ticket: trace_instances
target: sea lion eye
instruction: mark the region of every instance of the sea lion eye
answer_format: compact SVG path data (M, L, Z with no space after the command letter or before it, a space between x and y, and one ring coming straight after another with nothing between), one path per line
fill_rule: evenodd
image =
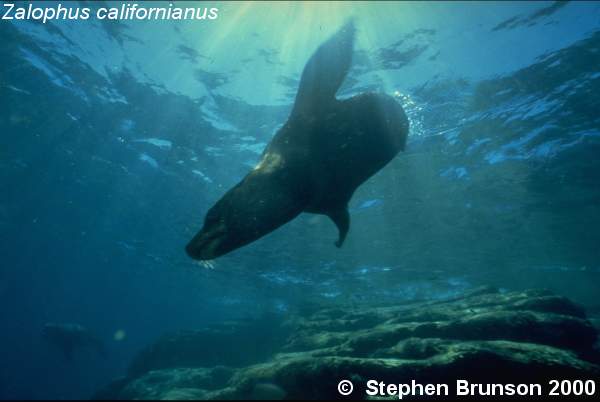
M219 216L217 212L212 208L207 212L207 214L205 219L205 223L208 224L215 224L219 220Z

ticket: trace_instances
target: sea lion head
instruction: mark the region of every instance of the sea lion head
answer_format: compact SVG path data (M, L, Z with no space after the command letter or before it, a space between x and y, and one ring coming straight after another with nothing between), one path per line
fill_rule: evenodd
M42 333L45 338L55 338L59 337L72 336L86 332L85 328L78 324L66 324L46 323L43 328Z
M191 240L186 247L187 254L192 258L198 260L211 260L230 252L254 241L294 218L301 212L305 205L306 200L294 193L300 185L290 186L287 180L291 180L298 184L298 180L291 179L287 173L281 169L282 162L270 152L266 152L262 163L237 185L226 193L206 214L202 228Z
M211 208L206 215L203 228L198 232L186 246L186 252L192 258L198 260L212 260L236 248L232 243L225 217L218 213L216 206Z

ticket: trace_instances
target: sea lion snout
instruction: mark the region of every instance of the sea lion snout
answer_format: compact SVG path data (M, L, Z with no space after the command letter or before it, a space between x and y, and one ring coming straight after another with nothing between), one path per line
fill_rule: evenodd
M192 258L198 260L212 260L225 253L222 248L227 232L225 224L222 221L217 224L206 226L199 232L194 237L186 246L186 253Z

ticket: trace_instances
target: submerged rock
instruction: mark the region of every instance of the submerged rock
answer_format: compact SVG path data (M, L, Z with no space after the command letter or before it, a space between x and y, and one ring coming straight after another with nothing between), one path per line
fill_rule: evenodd
M600 375L600 358L595 345L598 339L596 329L586 318L583 310L568 300L545 291L531 291L503 293L491 288L482 288L456 299L399 306L322 309L307 316L292 317L271 334L268 325L254 327L253 340L268 338L273 347L258 354L248 341L249 331L233 332L219 343L206 344L208 337L186 338L179 343L170 338L164 338L137 358L127 379L117 382L96 396L108 399L313 399L340 398L337 387L339 380L348 379L354 383L353 398L365 398L366 382L371 379L395 384L413 380L422 384L454 384L458 378L479 383L546 383L550 379L597 379ZM161 359L149 359L150 351L161 350L154 356L170 356L167 364L148 364ZM211 359L196 351L211 349ZM232 349L240 357L236 360L231 359ZM230 368L218 366L226 363Z
M154 344L144 349L134 359L128 370L129 377L136 377L149 371L168 368L188 367L212 367L222 365L233 367L242 367L259 361L263 361L275 354L282 345L288 334L279 317L274 315L267 315L251 321L228 322L205 329L193 331L182 331L177 333L165 335Z

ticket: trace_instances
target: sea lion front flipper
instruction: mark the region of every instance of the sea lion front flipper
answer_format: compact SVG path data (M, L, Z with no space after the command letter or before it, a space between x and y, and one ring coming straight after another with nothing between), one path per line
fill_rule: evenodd
M345 78L351 66L355 28L353 21L349 21L328 40L317 49L305 66L301 78L293 110L291 116L319 111L323 104L335 101L335 95Z
M339 232L339 238L335 243L336 247L340 248L342 246L347 234L349 230L350 222L350 216L347 207L342 208L328 213L329 218L330 217L337 227Z

